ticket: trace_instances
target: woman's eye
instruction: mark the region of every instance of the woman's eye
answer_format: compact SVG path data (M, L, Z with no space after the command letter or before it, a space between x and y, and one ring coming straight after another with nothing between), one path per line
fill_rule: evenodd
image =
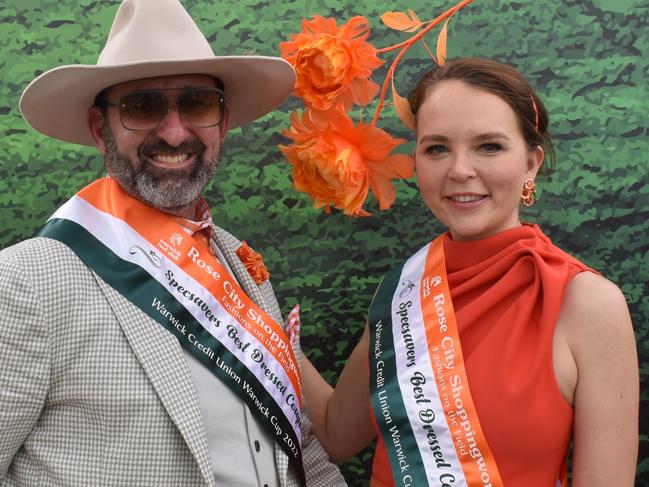
M481 145L479 149L485 152L491 153L501 151L503 148L500 144L496 143L486 143Z
M447 152L447 148L443 145L437 144L436 145L432 145L425 148L425 152L426 154L437 155Z

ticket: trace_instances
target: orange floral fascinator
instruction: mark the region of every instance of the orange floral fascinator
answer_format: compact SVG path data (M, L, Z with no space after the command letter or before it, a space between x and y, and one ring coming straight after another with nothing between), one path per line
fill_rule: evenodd
M413 10L406 12L387 12L381 18L382 22L391 29L415 34L405 41L385 48L377 49L367 41L370 31L368 20L358 15L339 27L334 19L318 16L302 22L302 32L292 35L291 40L280 44L281 56L295 68L297 77L294 94L303 100L305 109L300 116L296 111L291 114L291 126L282 134L293 141L288 145L279 145L280 149L291 165L294 185L296 189L309 195L314 201L315 207L330 213L332 206L351 216L367 216L371 214L362 208L371 190L382 211L390 208L397 196L392 180L412 178L414 164L410 155L389 153L405 139L395 138L377 126L390 83L393 106L397 115L407 128L415 130L415 122L406 99L400 96L394 86L394 73L399 62L411 46L420 41L433 60L440 65L445 63L448 21L454 14L474 0L464 0L432 20L422 22ZM348 113L354 105L363 106L369 105L378 93L379 98L372 122L356 125ZM381 87L371 80L372 72L382 65L379 55L398 50L398 54L392 62ZM438 37L436 55L427 46L423 38L429 31L444 21Z
M262 259L261 255L253 250L246 242L242 242L242 245L235 252L257 285L259 285L270 278L270 275Z
M376 50L367 40L370 30L368 22L364 17L356 16L338 29L335 19L316 16L311 21L304 19L302 23L302 32L293 36L292 40L280 44L281 56L295 68L297 74L295 93L298 97L302 98L307 106L320 110L327 110L337 105L342 105L347 111L353 104L366 105L378 94L379 86L369 79L375 69L383 64L376 54Z

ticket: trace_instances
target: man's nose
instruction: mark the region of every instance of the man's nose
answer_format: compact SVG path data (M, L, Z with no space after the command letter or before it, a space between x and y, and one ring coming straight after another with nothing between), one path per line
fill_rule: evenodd
M157 127L155 131L157 136L171 146L176 147L180 145L188 139L191 134L188 124L176 109L171 109Z

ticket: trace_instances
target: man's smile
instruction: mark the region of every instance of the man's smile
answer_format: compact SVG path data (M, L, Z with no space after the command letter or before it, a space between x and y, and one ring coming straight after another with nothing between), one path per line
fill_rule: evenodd
M150 158L156 161L161 163L174 164L178 164L184 161L190 157L190 154L186 153L174 155L158 154L153 154Z

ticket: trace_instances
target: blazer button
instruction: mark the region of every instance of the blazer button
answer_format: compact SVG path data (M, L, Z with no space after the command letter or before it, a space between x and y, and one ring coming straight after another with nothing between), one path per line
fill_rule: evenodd
M255 440L254 443L254 447L257 453L258 452L260 451L260 444L258 440ZM268 487L266 484L264 487Z

